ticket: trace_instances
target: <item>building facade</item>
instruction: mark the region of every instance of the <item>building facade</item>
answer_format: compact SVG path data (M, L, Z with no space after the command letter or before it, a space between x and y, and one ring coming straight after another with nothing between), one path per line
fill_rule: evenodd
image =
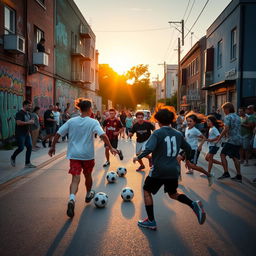
M96 37L73 0L56 0L56 14L55 37L56 44L55 51L56 75L56 99L64 109L67 103L72 103L76 98L81 97L89 98L94 102L93 110L101 110L101 101L96 92L98 89L98 79L96 78L98 70L98 53L95 49L95 43Z
M207 92L206 102L208 113L213 107L220 107L224 102L229 101L233 103L235 107L246 106L250 104L255 104L256 100L256 67L255 65L256 51L255 45L256 39L255 29L256 25L255 13L256 13L256 0L233 0L224 10L207 30L206 39L207 37L207 47L205 55L206 60L205 73L205 85L203 89Z
M41 116L48 106L59 101L63 110L68 102L73 106L73 101L78 97L83 97L90 98L94 104L94 110L101 110L101 98L97 94L99 89L98 78L98 57L99 53L95 50L95 35L79 10L73 0L1 0L0 5L0 115L0 143L13 137L15 133L15 115L18 110L21 109L23 100L27 99L32 101L33 105L41 108ZM37 45L41 38L45 38L45 50L42 52L38 52Z
M166 66L166 97L168 98L172 98L170 97L174 96L177 91L178 85L178 65L168 64Z
M180 109L190 110L196 108L203 112L205 111L205 91L201 90L204 84L204 56L206 45L206 37L202 37L199 41L194 44L194 45L189 51L183 58L180 63L181 68L180 79L180 100L179 98L180 105Z

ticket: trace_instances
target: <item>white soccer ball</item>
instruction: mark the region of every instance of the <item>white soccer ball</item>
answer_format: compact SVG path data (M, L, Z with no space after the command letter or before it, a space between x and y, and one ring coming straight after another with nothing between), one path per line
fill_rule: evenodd
M107 171L106 178L109 183L113 183L117 180L117 176L116 172L112 171L109 171L108 173Z
M122 199L125 201L131 201L133 199L134 195L134 194L133 190L129 187L124 187L126 188L123 188L121 195Z
M119 177L124 177L126 175L127 171L128 170L124 167L118 167L117 169L117 173Z
M95 196L94 198L94 202L95 206L99 208L103 208L107 205L108 201L108 197L106 193L102 192L98 192Z

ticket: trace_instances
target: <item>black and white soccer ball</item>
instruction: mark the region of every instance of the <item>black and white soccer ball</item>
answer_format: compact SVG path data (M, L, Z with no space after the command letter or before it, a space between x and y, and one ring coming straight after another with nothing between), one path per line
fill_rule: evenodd
M128 170L124 167L118 167L117 169L117 173L119 177L124 177L126 175L127 171Z
M109 171L108 173L107 171L106 178L109 183L113 183L116 182L117 178L117 176L116 172L112 171Z
M108 197L106 193L102 192L98 192L98 194L97 192L94 198L94 202L95 206L99 208L103 208L107 205L108 201Z
M124 201L131 201L133 199L134 195L134 191L129 187L125 187L125 189L124 187L121 193L121 196Z

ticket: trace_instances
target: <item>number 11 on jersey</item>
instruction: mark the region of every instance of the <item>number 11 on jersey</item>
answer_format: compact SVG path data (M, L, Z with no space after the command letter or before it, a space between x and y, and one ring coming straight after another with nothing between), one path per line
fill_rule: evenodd
M164 139L167 144L167 156L170 157L175 157L177 153L177 146L176 137L174 136L173 135L170 139L170 136L166 136L165 139Z

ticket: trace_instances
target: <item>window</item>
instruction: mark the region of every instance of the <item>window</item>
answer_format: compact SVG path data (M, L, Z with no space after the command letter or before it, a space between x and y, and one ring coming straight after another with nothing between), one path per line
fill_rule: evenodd
M15 11L12 9L6 6L4 8L4 29L5 27L4 33L7 34L15 34L16 30L15 21Z
M231 33L231 60L236 59L237 55L236 57L237 53L236 54L237 50L237 30L236 28L232 30Z
M44 32L42 30L35 26L35 39L36 43L35 41L36 45L37 45L41 39L42 38L46 38L44 36Z
M196 61L196 75L199 71L199 61L197 56Z
M218 42L217 49L217 66L218 68L222 67L222 54L223 42L222 40Z

